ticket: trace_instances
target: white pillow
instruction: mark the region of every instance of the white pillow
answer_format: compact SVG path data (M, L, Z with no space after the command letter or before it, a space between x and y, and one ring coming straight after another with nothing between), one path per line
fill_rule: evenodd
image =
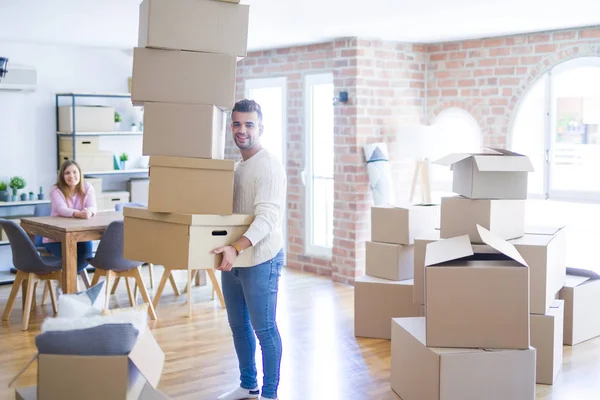
M103 290L105 284L105 280L95 285L84 291L72 294L61 294L58 299L58 317L68 317L72 318L76 317L97 315L100 314L105 302L105 290Z
M146 311L132 309L112 315L78 316L80 317L66 317L46 318L41 325L41 333L51 331L64 331L85 329L94 327L105 324L131 324L141 333L147 329L148 319L148 315Z

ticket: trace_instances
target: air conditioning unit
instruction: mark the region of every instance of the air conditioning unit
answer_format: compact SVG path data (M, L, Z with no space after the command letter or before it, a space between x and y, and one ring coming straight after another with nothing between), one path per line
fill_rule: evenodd
M4 76L5 77L0 78L0 91L35 91L37 84L37 70L33 67L16 64L9 62L7 65L7 71Z

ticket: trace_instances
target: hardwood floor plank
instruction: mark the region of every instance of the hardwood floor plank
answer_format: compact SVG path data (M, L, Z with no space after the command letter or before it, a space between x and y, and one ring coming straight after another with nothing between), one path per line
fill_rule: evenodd
M353 288L331 282L329 278L285 269L281 279L277 319L283 343L283 354L279 395L282 400L330 399L359 400L399 400L389 387L390 359L390 341L386 340L355 338L353 330ZM159 388L174 399L188 400L213 400L224 391L238 385L237 361L225 310L221 308L218 300L211 300L211 286L191 287L194 304L192 319L187 317L187 296L175 296L170 288L165 291L156 310L159 320L148 323L166 356L166 361ZM563 367L554 386L537 385L537 400L597 400L600 396L600 339L595 339L573 347L565 346ZM31 315L29 332L20 331L22 307L19 299L9 322L3 322L0 328L0 399L14 399L14 389L7 388L8 383L35 353L34 339L44 318L53 316L51 305L38 305ZM125 285L121 285L111 300L111 308L129 306ZM17 388L35 384L37 364L34 364L16 383ZM4 309L11 286L0 286L0 307ZM262 383L262 363L259 349L257 345L257 369ZM181 274L177 282L180 287L185 286L185 277ZM146 268L143 280L148 281ZM38 289L38 300L42 292Z

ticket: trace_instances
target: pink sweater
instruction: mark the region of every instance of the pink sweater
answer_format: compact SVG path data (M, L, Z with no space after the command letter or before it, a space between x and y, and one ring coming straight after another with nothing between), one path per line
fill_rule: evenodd
M95 215L97 211L95 192L94 188L91 184L86 182L84 185L85 195L83 198L79 195L75 195L67 199L65 197L59 189L55 185L51 190L50 194L51 206L51 216L72 217L75 211L80 211L86 208L91 211ZM44 243L55 242L47 238L43 238Z

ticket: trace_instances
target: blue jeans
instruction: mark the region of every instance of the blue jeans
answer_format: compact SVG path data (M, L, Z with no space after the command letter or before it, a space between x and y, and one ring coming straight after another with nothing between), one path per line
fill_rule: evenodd
M92 250L92 243L93 242L89 241L84 242L77 242L77 272L79 272L89 265L87 259L93 257ZM54 242L50 243L46 243L45 246L46 250L56 257L62 258L62 248L60 242Z
M279 375L282 352L281 338L276 323L276 312L278 285L284 258L283 249L274 258L264 263L251 267L234 268L228 272L222 272L221 276L223 293L227 310L229 323L232 331L234 344L238 359L240 372L241 387L247 389L253 389L258 386L255 360L256 342L254 331L259 340L262 352L263 368L264 375L262 391L262 397L276 398L279 381Z

